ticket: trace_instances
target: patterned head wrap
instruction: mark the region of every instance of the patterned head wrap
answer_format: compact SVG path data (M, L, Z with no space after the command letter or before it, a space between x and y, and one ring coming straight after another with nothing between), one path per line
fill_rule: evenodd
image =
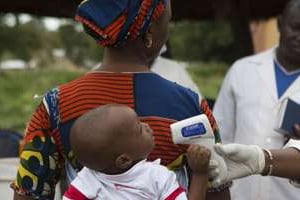
M94 38L101 46L118 46L125 42L127 39L134 40L140 35L145 34L151 22L159 17L165 9L167 0L85 0L79 5L75 19L83 24L86 32Z

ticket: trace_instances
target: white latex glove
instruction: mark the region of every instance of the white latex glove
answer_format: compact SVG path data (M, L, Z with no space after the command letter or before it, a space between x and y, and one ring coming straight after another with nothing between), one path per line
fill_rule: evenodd
M212 180L218 177L220 172L219 172L220 170L218 168L218 162L216 160L212 160L212 158L209 162L209 171L208 176L209 174L209 179Z
M223 180L224 175L219 178L222 182L226 182L226 181L240 178L255 174L261 174L265 166L265 158L264 153L262 149L256 145L248 145L236 144L228 144L224 145L220 144L216 144L214 147L215 151L221 156L223 157L227 166L227 180Z
M216 153L214 149L212 149L211 152L211 159L209 165L209 177L211 185L211 187L215 188L227 182L227 168L226 164L224 160L221 156Z

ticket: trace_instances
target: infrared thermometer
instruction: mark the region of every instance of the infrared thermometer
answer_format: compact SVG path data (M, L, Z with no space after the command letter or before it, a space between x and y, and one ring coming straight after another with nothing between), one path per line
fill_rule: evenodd
M217 161L219 173L218 177L223 181L227 175L227 167L225 163L224 159L215 152L213 147L216 141L213 129L212 128L206 115L202 114L180 121L179 121L170 125L171 129L173 142L176 144L196 144L207 147L211 150L211 160ZM212 181L212 186L215 187L219 186L221 183L217 180Z

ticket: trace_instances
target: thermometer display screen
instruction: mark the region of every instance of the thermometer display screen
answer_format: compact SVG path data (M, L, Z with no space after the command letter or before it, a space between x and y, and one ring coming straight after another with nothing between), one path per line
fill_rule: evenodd
M183 137L197 136L204 135L207 131L204 125L202 124L204 123L195 123L197 124L193 124L182 128L181 133Z

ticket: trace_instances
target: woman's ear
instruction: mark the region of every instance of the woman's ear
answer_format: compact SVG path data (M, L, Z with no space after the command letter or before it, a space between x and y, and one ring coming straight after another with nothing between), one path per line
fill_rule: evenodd
M150 48L152 47L153 43L153 39L152 26L150 25L149 29L147 31L144 36L144 43L145 47L149 49Z
M125 154L122 154L116 158L115 163L116 167L120 169L127 169L131 167L133 163L133 161L129 156Z

